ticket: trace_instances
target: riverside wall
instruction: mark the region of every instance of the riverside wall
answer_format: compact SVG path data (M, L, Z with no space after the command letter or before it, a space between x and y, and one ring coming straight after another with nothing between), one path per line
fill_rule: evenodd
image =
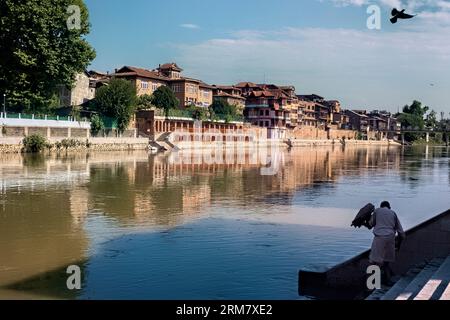
M73 151L115 151L138 150L147 150L149 145L149 140L146 138L129 138L125 137L121 138L115 138L91 137L89 138L70 138L71 140L75 140L79 142L79 146L69 147L68 148L62 147L58 148L56 145L65 139L57 138L49 138L48 141L52 146L48 150L52 152ZM0 137L0 153L19 153L23 151L22 137Z

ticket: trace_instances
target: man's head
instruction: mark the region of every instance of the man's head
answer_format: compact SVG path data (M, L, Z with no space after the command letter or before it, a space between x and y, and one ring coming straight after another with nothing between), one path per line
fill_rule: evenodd
M386 208L391 209L391 206L389 202L387 201L383 201L380 206L382 208Z

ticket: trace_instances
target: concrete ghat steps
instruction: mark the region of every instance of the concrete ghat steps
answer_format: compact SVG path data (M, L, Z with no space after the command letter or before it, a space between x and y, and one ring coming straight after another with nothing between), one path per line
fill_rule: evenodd
M423 269L400 294L399 294L393 299L400 300L408 300L416 296L419 292L425 285L427 282L438 269L444 260L442 259L435 259L426 265Z
M405 289L417 276L417 275L421 273L421 268L414 268L411 270L397 282L379 299L382 300L395 300Z
M375 290L366 300L450 300L450 256L448 257L435 259L428 263L413 268L402 277L390 288L385 287L379 290Z
M441 298L449 284L450 280L450 255L442 264L417 295L413 300L437 300L441 299Z

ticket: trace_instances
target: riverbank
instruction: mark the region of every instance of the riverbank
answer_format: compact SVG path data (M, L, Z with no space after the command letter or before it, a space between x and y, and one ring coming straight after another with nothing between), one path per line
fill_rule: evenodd
M72 151L75 152L90 150L95 151L116 151L139 150L147 150L149 142L147 138L96 138L82 139L72 139L69 141L77 142L76 145L65 145L62 143L64 139L51 138L49 141L50 147L45 150L52 152ZM19 137L2 137L0 140L0 153L19 153L23 151L23 146L22 142L23 138Z
M330 140L300 140L291 140L287 143L293 147L314 146L329 146L338 145L361 146L369 146L367 145L376 146L401 146L401 144L392 140L383 140L379 141L375 140L345 140L345 144L343 141L334 139Z

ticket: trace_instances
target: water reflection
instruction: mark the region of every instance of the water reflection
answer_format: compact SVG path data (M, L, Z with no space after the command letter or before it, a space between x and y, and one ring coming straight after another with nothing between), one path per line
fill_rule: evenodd
M159 257L156 273L165 274L170 259L182 260L172 272L188 269L196 263L205 263L211 278L203 281L213 281L218 261L225 270L233 270L247 286L248 294L239 297L257 297L258 287L255 283L264 275L270 278L274 297L293 297L296 289L284 292L281 287L294 280L297 269L305 265L334 264L366 248L371 236L347 228L356 209L368 202L391 199L408 227L449 208L449 148L408 149L394 148L302 148L289 151L256 149L237 154L229 150L221 151L182 152L155 156L142 152L101 153L40 156L2 155L0 162L1 193L0 202L0 288L0 298L25 292L42 296L74 298L61 284L66 266L76 263L96 275L95 265L107 268L104 260L119 262L129 272L145 275L151 262L126 255L129 250ZM278 257L278 265L252 265L257 271L253 278L237 266L239 259L230 251L228 256L217 251L222 246L238 254L261 259L261 244L265 253ZM158 286L163 284L147 278L145 284L126 285L125 281L136 281L119 272L117 282L128 288L124 297L136 297L151 286L157 290L148 298L157 298ZM88 287L81 297L100 297L102 281L96 282L91 276L84 280ZM215 261L204 261L200 258L188 260L183 252L192 240L192 250L209 254ZM215 296L210 287L201 291L202 276L191 271L198 285L195 297L204 298ZM131 248L120 236L152 231L157 233L144 240L130 238ZM171 291L174 281L165 277L166 297L177 298ZM240 296L234 291L233 287L223 287L223 296L230 298ZM170 257L155 249L154 244L162 246L161 250L173 250ZM164 234L172 231L173 238L168 242L164 242ZM274 274L285 274L283 281L275 281ZM191 292L180 291L178 297L184 297ZM117 238L119 242L110 248L110 242ZM239 246L244 240L254 246ZM187 241L182 247L178 241Z

